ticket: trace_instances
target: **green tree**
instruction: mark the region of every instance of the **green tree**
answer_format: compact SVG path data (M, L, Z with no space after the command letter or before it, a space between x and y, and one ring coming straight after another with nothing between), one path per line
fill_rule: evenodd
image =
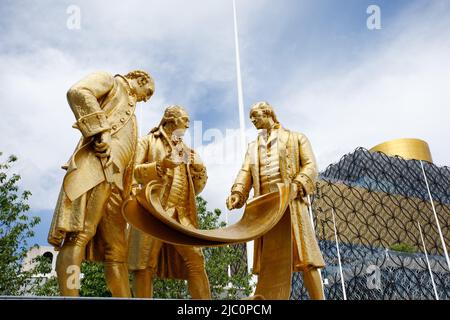
M20 192L18 185L20 179L20 175L10 172L11 167L18 158L12 155L4 162L0 162L0 271L0 295L20 295L25 294L32 281L33 271L23 271L22 266L23 260L30 249L26 240L35 235L33 229L40 221L40 217L30 217L26 213L30 208L27 201L31 193L27 191Z
M187 283L185 280L169 279L163 279L155 278L153 282L153 297L161 299L190 299L189 293L187 287Z
M83 275L80 285L80 296L91 297L110 297L112 296L107 286L104 273L104 267L102 263L90 261L84 261L81 266L81 272Z
M395 243L388 248L394 251L408 253L415 253L418 251L417 248L412 245L406 243L398 242L400 243Z
M80 283L80 296L87 297L112 297L111 293L106 284L104 273L104 267L102 263L90 261L83 261L81 268L82 277ZM35 285L32 286L31 293L38 296L59 296L59 289L57 280L54 276L46 280L36 281ZM47 268L44 257L40 256L35 259L36 265L34 269L34 274L44 274L50 272L45 268Z
M236 299L247 296L251 293L252 289L250 282L251 275L247 274L247 268L244 262L245 257L241 248L238 244L213 248L204 248L203 252L205 256L206 264L206 269L210 283L213 299ZM154 298L175 298L180 299L189 298L186 281L177 280L155 279L154 284ZM201 197L197 197L196 200L200 229L212 229L221 228L226 226L225 222L219 222L221 212L218 208L213 211L207 210L207 202ZM229 266L233 266L233 272L229 275Z
M34 267L32 271L34 276L34 280L30 287L28 293L32 295L39 296L58 296L59 292L57 279L54 275L48 279L43 277L40 278L39 275L47 274L52 271L52 267L51 262L46 256L40 255L33 259Z
M38 296L59 296L59 289L57 281L57 278L53 276L54 277L52 277L48 279L40 279L40 281L36 281L34 285L32 286L32 290L30 291L31 295Z

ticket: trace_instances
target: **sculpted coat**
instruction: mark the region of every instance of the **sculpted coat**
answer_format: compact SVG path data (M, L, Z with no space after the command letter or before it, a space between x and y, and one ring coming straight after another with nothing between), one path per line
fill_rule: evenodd
M136 120L134 114L136 103L136 97L131 94L129 85L126 79L119 75L114 76L104 72L97 72L86 77L74 85L67 93L68 102L77 120L73 127L79 129L83 135L68 163L63 168L67 170L59 196L48 237L48 241L57 248L61 247L67 233L83 231L84 225L87 201L92 189L104 181L113 183L112 191L119 197L128 196L131 185L133 162L137 139ZM96 156L92 147L94 135L109 129L112 137L111 146L111 156L114 162L104 170L100 159ZM103 245L97 235L90 242L86 249L86 259L103 261ZM119 204L121 199L116 200Z
M278 130L278 142L277 142L280 172L282 181L291 183L297 181L303 185L306 195L313 194L315 187L315 183L317 176L317 167L314 155L310 144L307 138L303 134L290 131L281 127ZM293 271L305 271L312 267L318 268L323 267L325 264L314 233L307 207L306 200L298 198L289 202L289 208L291 216L292 230L294 247L293 258ZM262 194L261 185L260 169L261 161L259 154L260 149L263 143L260 135L257 140L250 143L245 158L244 163L238 175L232 188L232 192L239 192L242 196L242 200L238 207L242 207L248 199L250 190L254 189L254 198ZM262 245L261 238L255 240L253 273L258 274L260 269L260 258L262 250Z
M166 207L168 198L174 178L175 169L169 169L163 177L160 177L157 172L157 162L162 161L166 156L171 154L174 150L170 139L160 126L156 131L140 139L138 146L134 176L138 183L144 185L153 180L158 180L162 183L164 187L161 193L161 202L164 208ZM193 154L197 160L195 166L191 163L179 165L186 167L188 185L185 186L188 197L188 206L186 212L177 212L176 219L185 226L189 225L198 228L197 212L195 198L204 188L207 180L206 169L195 152L182 142L180 142L185 154ZM145 234L134 228L131 228L129 236L129 270L136 270L148 268L149 256L154 241L151 236ZM159 254L158 264L156 272L159 278L164 278L187 279L187 270L183 266L183 261L181 255L176 251L172 245L164 243Z

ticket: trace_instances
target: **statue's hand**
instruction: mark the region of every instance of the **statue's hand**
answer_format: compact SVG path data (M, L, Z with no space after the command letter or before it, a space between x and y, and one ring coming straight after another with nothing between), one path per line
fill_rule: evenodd
M173 159L171 155L167 155L161 162L161 166L164 170L167 169L173 169L178 166L182 163L181 161L177 161Z
M96 136L94 144L95 155L101 159L103 164L105 161L102 159L106 159L106 162L104 165L105 168L109 166L112 162L112 158L110 157L111 153L111 142L112 140L111 135L109 131L103 131Z
M240 200L240 195L237 193L232 193L227 199L226 203L228 210L236 209L239 204L241 199Z
M296 197L297 199L301 199L301 198L305 197L306 194L305 193L304 188L302 184L298 182L295 183L295 184L297 188Z

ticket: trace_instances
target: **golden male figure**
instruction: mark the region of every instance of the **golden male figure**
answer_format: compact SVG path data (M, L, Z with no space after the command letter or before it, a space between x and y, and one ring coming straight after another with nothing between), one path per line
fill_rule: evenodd
M60 251L57 259L56 268L61 296L79 296L79 284L80 266L83 260L104 261L106 282L114 297L127 297L131 296L128 278L126 232L126 223L121 213L120 207L123 199L130 194L134 159L137 142L137 127L135 115L136 102L147 101L154 93L154 83L149 74L143 71L135 70L124 76L118 75L114 76L104 72L98 72L89 75L71 87L67 94L68 102L77 120L75 127L81 131L82 137L68 164L63 167L67 170L56 207L48 237L48 241Z
M206 169L197 154L185 145L182 138L189 125L189 116L183 107L177 106L171 106L166 109L159 126L151 130L150 134L140 139L139 143L134 176L137 182L142 185L156 180L163 184L163 190L161 194L161 202L165 211L173 213L173 218L185 226L198 227L195 196L203 190L207 180ZM134 274L133 288L135 297L149 298L153 297L153 278L156 273L161 278L187 279L190 294L193 299L211 299L209 282L206 274L204 257L200 248L187 246L176 246L161 242L131 227L129 241L129 268Z
M244 163L232 187L231 194L227 200L227 206L229 210L242 207L248 199L251 188L253 188L255 197L277 190L277 183L295 183L297 195L290 201L288 209L292 219L293 250L292 257L293 262L292 271L303 271L304 282L311 299L324 299L323 290L318 268L322 268L325 264L316 239L307 210L307 206L304 198L314 192L317 169L315 158L310 144L307 138L302 133L293 132L283 128L278 121L272 107L266 102L258 102L250 109L250 118L255 127L261 131L256 141L249 144ZM255 240L255 246L253 272L261 275L261 257L264 244L260 238ZM272 253L277 256L277 251Z

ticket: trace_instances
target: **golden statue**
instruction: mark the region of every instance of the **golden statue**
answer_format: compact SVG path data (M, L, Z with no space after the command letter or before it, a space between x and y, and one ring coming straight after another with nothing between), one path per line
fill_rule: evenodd
M198 155L183 142L182 138L189 125L189 116L183 107L177 106L171 106L166 109L159 126L151 130L150 134L139 140L134 176L137 182L144 187L151 185L156 182L162 185L159 198L162 208L166 214L183 226L194 229L198 227L195 196L203 190L207 179L206 169ZM153 278L156 273L161 278L187 279L189 291L193 299L211 299L209 283L205 269L205 262L201 248L192 246L174 245L163 242L132 227L129 236L129 268L134 274L133 286L134 296L151 298L153 294ZM150 198L142 200L149 202Z
M98 72L89 75L71 87L67 94L68 102L77 120L75 127L81 131L82 137L68 164L62 167L67 170L56 207L48 237L48 241L60 251L57 259L56 268L61 296L77 296L79 292L80 265L84 259L104 262L106 282L114 297L130 297L127 262L126 223L121 213L122 199L127 199L131 191L133 163L137 141L137 127L135 115L136 102L147 101L154 93L154 82L147 72L136 70L124 76L118 75L114 76L104 72Z
M285 129L280 125L272 108L267 102L258 102L250 109L250 118L255 127L261 131L256 141L249 144L244 163L232 187L231 194L227 200L227 209L241 208L249 197L249 192L253 187L255 197L277 191L279 183L293 186L293 194L291 198L283 219L267 234L255 240L253 273L260 275L255 295L261 295L269 299L288 299L290 292L291 271L302 271L305 285L309 293L311 299L324 299L322 284L319 271L325 264L316 239L308 212L305 197L314 192L317 169L315 158L310 144L305 135Z

